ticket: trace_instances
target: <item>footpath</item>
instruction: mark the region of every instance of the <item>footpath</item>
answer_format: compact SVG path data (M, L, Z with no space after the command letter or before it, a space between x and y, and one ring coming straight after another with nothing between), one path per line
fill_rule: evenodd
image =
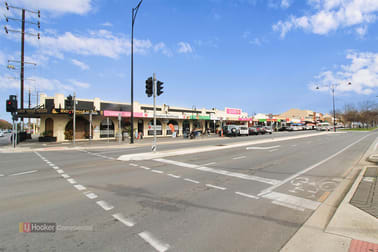
M337 188L285 245L281 250L282 252L301 251L321 251L344 252L378 252L378 146L378 136L373 143L355 166L348 171L346 176Z

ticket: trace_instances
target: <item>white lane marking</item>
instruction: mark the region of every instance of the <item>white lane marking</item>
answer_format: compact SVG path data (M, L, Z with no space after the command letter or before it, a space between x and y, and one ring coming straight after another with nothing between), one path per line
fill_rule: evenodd
M66 174L61 174L62 177L66 179L69 178L70 178L70 176Z
M167 251L170 247L170 245L162 242L160 241L156 238L150 233L145 231L138 234L138 235L148 243L159 252L163 252Z
M149 170L152 169L144 166L140 166L140 168L142 168L146 170Z
M247 158L245 157L247 156L240 156L239 157L235 157L231 158L234 160Z
M0 177L6 176L4 174L0 174Z
M273 185L279 184L281 182L278 180L270 179L239 173L216 169L208 167L206 167L184 163L182 162L164 159L152 159L155 161L174 165L198 170L208 172L219 174L221 174L227 176L235 177L247 180L257 181L263 183L265 183Z
M209 187L221 190L226 190L226 188L225 187L221 187L210 184L206 184L207 187Z
M79 184L73 186L75 187L75 188L80 191L85 190L86 190L86 187L83 186Z
M280 141L299 139L313 137L317 137L332 134L328 132L318 133L302 134L294 136L289 136L281 137L273 139L267 139L248 141L222 146L209 146L194 148L188 148L178 149L173 151L171 150L165 151L161 151L154 153L150 152L131 154L122 155L118 157L118 160L124 161L147 160L172 156L186 155L191 154L200 153L223 150L248 146L249 145L257 145L275 142L282 142Z
M104 201L97 201L96 203L100 206L106 211L108 211L114 208L114 206L113 206L108 203Z
M289 177L270 187L264 190L260 193L257 195L260 196L271 192L278 187L286 183L303 174L315 168L332 159L346 150L354 145L358 143L364 139L370 136L372 134L369 134L356 141L351 144L350 144L339 151L335 153L327 158L299 172Z
M38 171L39 170L31 170L33 171L29 171L17 173L9 175L7 176L17 176L27 174L34 173Z
M259 197L252 195L240 192L236 192L234 193L245 197L256 199L259 199Z
M161 174L165 172L158 170L156 170L152 169L151 172L157 173Z
M65 172L61 169L56 170L57 172L57 173L61 174Z
M274 149L272 150L268 151L270 152L274 152L280 150L278 149Z
M176 175L172 174L168 174L168 176L175 178L181 178L181 176Z
M217 163L215 162L211 162L209 163L202 165L204 166L215 165Z
M279 201L272 201L272 203L278 205L283 206L289 208L296 209L294 210L304 211L305 209L301 207L287 203Z
M135 225L135 223L130 219L124 217L121 213L119 213L111 215L116 219L124 224L129 227L131 227Z
M97 195L91 192L85 192L84 195L90 199L94 199L98 197Z
M265 150L274 149L280 147L280 145L275 145L277 146L263 147L247 147L246 150Z
M77 183L74 179L70 178L72 179L67 179L68 182L72 184L76 184Z
M186 178L183 180L190 182L198 184L201 182L194 180Z
M283 205L285 204L287 206L289 205L294 207L308 209L314 210L316 209L320 206L321 202L314 201L307 199L287 194L276 192L272 192L262 196L262 197L273 200L272 203L275 202L275 204L280 203Z
M52 163L47 164L52 167L54 166L56 166Z
M60 168L59 167L54 165L54 166L51 167L56 170Z

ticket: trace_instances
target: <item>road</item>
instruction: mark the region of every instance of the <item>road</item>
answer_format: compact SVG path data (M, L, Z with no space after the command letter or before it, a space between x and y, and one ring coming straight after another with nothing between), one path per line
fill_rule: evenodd
M312 132L259 137L242 137L230 139L167 144L158 147L164 155L151 157L148 146L125 149L101 147L97 149L0 154L0 227L0 251L278 251L295 233L337 186L346 173L362 156L378 135L376 132L327 133ZM39 222L54 223L72 229L51 233L19 233L20 222ZM120 156L127 160L137 157L144 160L119 161Z

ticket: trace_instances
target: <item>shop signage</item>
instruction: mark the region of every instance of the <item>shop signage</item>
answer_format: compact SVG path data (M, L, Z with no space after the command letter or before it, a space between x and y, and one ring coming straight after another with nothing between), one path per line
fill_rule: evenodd
M121 117L131 117L131 112L123 111L116 111L104 110L103 113L104 116L114 117L118 117L120 113ZM147 114L145 114L141 112L135 112L133 113L134 117L139 117L139 118L143 117L147 117Z
M240 115L241 113L241 109L227 108L226 109L226 113L229 114Z
M254 119L252 118L238 118L239 121L251 121Z
M72 111L74 110L60 109L53 109L52 112L54 114L67 114L71 111ZM77 110L75 111L76 115L89 115L91 112L90 110ZM93 115L97 115L100 114L96 111L92 111L92 116Z
M47 114L48 112L48 110L46 109L18 109L17 112L17 114L27 115L38 114Z
M190 116L189 120L190 119L194 119L195 121L195 119L200 120L210 120L210 116L206 116L198 115L195 116L196 115Z

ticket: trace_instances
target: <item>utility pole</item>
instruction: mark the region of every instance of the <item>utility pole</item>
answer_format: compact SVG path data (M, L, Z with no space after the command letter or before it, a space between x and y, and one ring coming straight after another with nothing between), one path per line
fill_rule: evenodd
M154 132L154 137L152 149L153 152L156 152L156 120L156 75L157 74L153 73L153 104L154 110L153 110Z
M21 21L21 31L9 29L5 26L4 28L6 33L11 32L21 33L21 57L20 86L20 108L24 110L24 64L25 66L24 57L24 48L25 34L38 37L39 40L40 38L40 33L36 34L29 33L25 32L25 23L33 24L38 26L38 29L40 29L40 22L34 22L26 21L25 18L25 13L27 12L38 15L38 18L40 18L40 10L36 11L30 10L23 8L18 7L9 5L6 1L5 3L5 7L9 12L10 8L20 10L22 11L22 16L21 20L19 19L9 17L5 16L6 21L12 20L17 21ZM23 128L23 123L24 119L22 117L22 120L21 124Z
M143 0L141 0L136 7L132 9L132 22L131 41L131 136L130 143L133 144L134 142L134 101L133 92L134 80L133 61L133 54L134 34L134 26L137 13L141 4Z
M89 123L89 140L91 143L92 135L92 111L94 110L90 110L89 121L90 125Z
M74 92L73 101L74 101L74 105L73 120L73 143L75 146L76 136L76 92Z

